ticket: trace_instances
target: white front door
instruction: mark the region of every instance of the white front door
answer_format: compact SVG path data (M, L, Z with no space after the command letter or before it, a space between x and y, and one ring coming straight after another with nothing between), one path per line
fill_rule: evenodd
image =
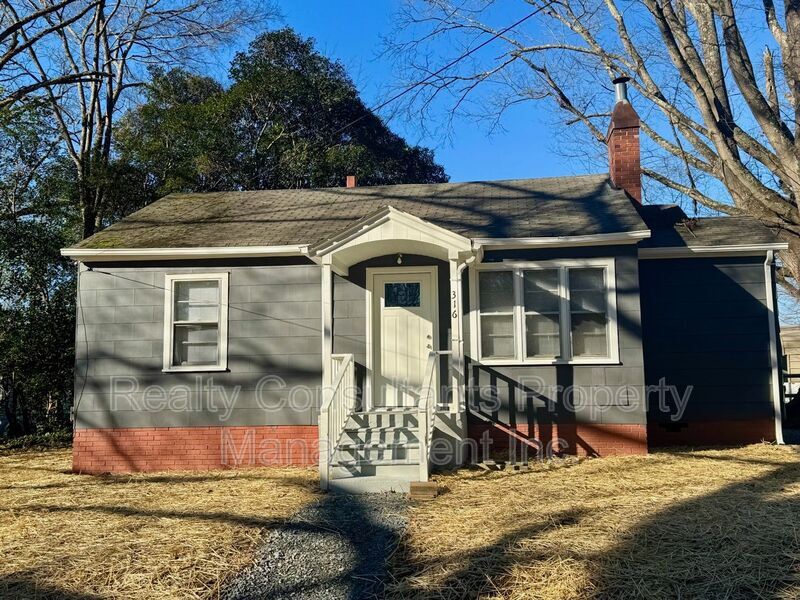
M437 307L435 267L404 267L377 271L370 270L372 298L371 315L372 321L371 342L371 378L370 393L372 406L378 408L385 407L416 406L419 401L419 395L430 351L436 348L436 313Z

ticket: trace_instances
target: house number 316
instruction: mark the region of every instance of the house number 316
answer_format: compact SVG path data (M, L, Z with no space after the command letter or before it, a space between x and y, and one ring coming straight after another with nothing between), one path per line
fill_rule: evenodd
M452 312L452 318L456 319L458 316L457 306L456 291L452 291L451 294L453 311Z

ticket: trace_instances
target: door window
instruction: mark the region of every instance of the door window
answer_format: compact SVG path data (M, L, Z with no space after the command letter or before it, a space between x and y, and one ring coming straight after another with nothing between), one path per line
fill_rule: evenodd
M385 307L401 307L416 308L420 307L421 295L419 282L397 282L393 283L386 283L384 287L384 297Z

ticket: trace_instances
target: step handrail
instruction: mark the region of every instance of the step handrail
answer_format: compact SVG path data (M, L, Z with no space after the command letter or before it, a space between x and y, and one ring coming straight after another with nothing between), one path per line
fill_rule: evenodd
M330 477L331 461L340 440L345 430L347 423L355 411L357 402L354 355L350 354L331 354L331 371L333 375L333 382L330 389L323 390L323 402L319 417L319 456L321 485L322 489L327 489Z
M428 481L430 472L430 449L435 428L436 400L434 379L437 371L437 362L441 356L453 355L451 350L432 351L429 353L423 378L423 384L420 390L420 399L418 407L419 445L419 479L423 482Z

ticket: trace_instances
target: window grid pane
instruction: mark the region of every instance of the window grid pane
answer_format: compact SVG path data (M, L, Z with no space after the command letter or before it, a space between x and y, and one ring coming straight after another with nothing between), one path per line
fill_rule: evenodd
M217 364L218 360L218 327L215 323L211 325L205 324L176 324L174 328L173 341L173 366L183 366Z
M215 280L203 281L186 280L175 282L174 293L174 310L173 317L175 323L217 323L219 318L219 282Z
M482 353L485 358L515 358L515 343L513 319L513 314L502 315L496 314L481 315L481 341Z
M556 358L561 355L560 346L560 319L558 314L549 315L527 314L525 319L526 333L526 356L529 358L541 357Z
M481 313L512 313L515 305L514 296L514 272L509 270L507 271L492 271L480 273L479 280L480 308Z

